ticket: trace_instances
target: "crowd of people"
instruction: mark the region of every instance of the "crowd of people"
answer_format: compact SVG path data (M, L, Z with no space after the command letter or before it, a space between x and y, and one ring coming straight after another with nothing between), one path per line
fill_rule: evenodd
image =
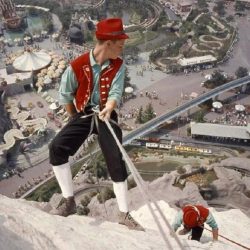
M230 107L225 110L223 115L221 116L219 116L214 119L210 121L211 123L224 124L236 126L247 126L247 125L250 121L249 122L249 117L248 113L244 111L240 112L236 110L235 109L234 107Z
M150 99L158 99L158 94L155 90L151 91L153 92L145 91L145 96L149 98ZM143 97L144 95L142 90L140 93L140 97Z
M133 119L136 118L139 112L139 108L133 107L130 106L129 110L126 113L120 112L119 113L120 122L123 122L129 119Z
M148 65L144 65L136 66L138 65L134 66L139 70L136 71L136 75L139 76L144 76L144 71L150 71L152 72L154 68L151 64L146 64Z

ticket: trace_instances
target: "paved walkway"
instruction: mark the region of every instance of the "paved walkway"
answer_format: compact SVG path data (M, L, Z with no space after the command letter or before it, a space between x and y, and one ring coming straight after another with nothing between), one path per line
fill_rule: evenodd
M161 71L153 69L152 68L152 72L148 67L155 67L154 65L149 63L149 53L150 52L140 53L138 62L136 64L128 65L127 64L131 84L135 85L138 90L139 91L144 89L154 84L158 81L166 78L167 74ZM144 68L145 66L146 70L143 70L143 76L137 74L137 72L142 70L143 66Z

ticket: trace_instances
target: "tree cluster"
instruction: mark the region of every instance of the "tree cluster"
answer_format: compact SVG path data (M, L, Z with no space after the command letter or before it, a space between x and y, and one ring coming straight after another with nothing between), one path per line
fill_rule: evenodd
M156 117L156 115L154 111L153 107L151 103L150 103L146 106L145 111L143 111L143 107L141 106L137 115L136 119L136 123L137 123L141 124L146 122Z
M244 12L246 8L245 4L241 1L236 1L235 6L235 10L240 12Z
M149 57L150 59L150 61L154 61L163 55L163 49L157 49L151 52Z
M241 78L247 76L248 74L248 69L244 67L240 66L236 71L235 74L237 78Z
M205 0L198 0L197 2L198 8L203 10L207 10L208 6L207 1Z
M220 71L216 70L215 70L212 75L212 78L211 79L206 81L205 84L206 87L212 88L220 86L226 83L227 81L227 79L224 74L223 75Z
M225 11L225 6L224 1L218 1L216 5L214 6L213 11L217 12L219 16L224 16L226 12Z
M102 189L100 193L97 196L97 200L98 198L99 203L103 203L107 200L112 199L110 198L115 198L115 195L112 189L108 187L107 187L103 189Z
M87 216L90 211L91 210L87 207L77 206L77 214L80 215Z

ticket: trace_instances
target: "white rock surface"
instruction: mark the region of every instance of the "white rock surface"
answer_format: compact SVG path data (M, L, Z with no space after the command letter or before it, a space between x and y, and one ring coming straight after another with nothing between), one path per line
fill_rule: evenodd
M66 218L52 215L44 212L33 206L35 204L22 200L14 200L0 195L0 250L7 250L76 250L80 249L91 250L141 250L157 250L168 249L157 230L157 228L148 209L145 205L140 208L136 211L132 211L132 215L146 228L146 232L132 231L116 223L102 221L87 217L74 215ZM212 210L214 216L218 222L221 234L245 246L250 246L250 234L248 233L250 229L250 219L239 210L235 210L237 209L224 212L217 212ZM235 245L222 239L217 242L211 242L211 232L205 231L201 240L201 243L187 240L187 236L180 236L184 249L225 250L232 250L243 249ZM171 223L177 211L171 207L164 201L159 201L158 204ZM178 250L177 245L172 237L168 236L174 250ZM165 229L166 234L168 235L168 229Z
M149 191L150 195L156 200L164 200L172 206L185 202L196 204L198 203L207 206L207 202L203 199L198 190L198 187L194 183L188 182L183 190L179 188L172 185L174 181L174 178L172 174L166 174L150 183L145 182L145 186ZM90 216L96 217L107 220L112 221L117 221L117 213L118 209L117 204L115 199L111 199L105 202L105 206L99 203L94 196L88 206L90 209ZM134 188L129 190L128 201L130 210L137 210L145 204L144 200L138 188Z
M223 160L219 163L216 163L212 165L215 166L236 166L236 167L248 170L250 170L250 159L243 157L245 158L237 157L231 157Z

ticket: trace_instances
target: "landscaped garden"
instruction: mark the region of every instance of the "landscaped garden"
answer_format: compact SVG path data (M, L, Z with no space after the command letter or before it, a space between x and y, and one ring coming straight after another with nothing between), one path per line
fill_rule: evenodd
M175 41L170 43L166 43L166 45L151 52L150 59L156 64L164 69L169 69L174 65L178 66L178 60L182 58L190 58L202 56L211 55L219 61L223 59L230 47L235 37L235 30L230 26L223 20L220 20L217 16L216 18L210 13L204 13L200 11L195 10L189 14L191 18L187 18L187 20L179 24L175 22L167 25L168 29L167 33L174 33L176 37Z

